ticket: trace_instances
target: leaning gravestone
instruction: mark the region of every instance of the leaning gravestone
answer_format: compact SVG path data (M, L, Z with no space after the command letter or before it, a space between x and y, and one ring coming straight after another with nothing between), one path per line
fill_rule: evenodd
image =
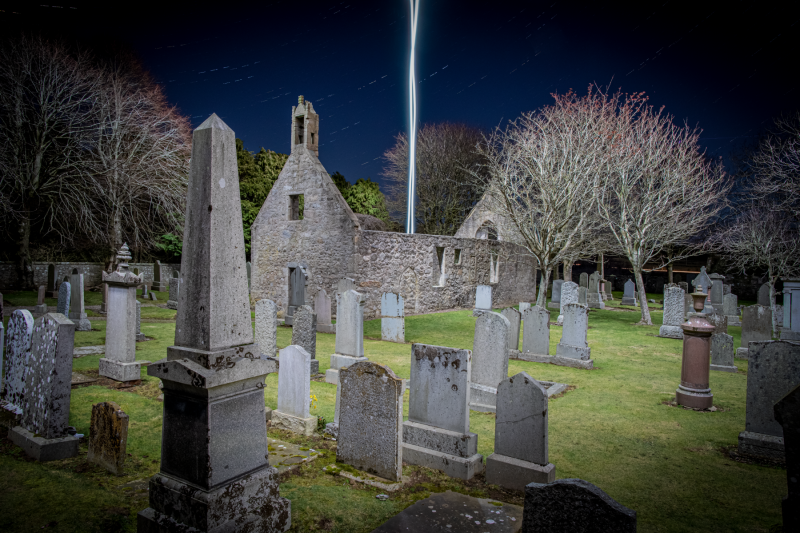
M521 320L521 313L512 307L510 307L503 310L500 314L508 319L510 326L508 337L508 350L519 350L519 343Z
M772 323L771 308L760 305L747 306L743 308L742 317L741 347L736 350L736 358L748 359L748 351L749 343L753 341L764 341L771 340L772 336Z
M126 448L127 448L129 416L120 409L119 405L113 402L103 402L92 405L92 410L89 436L87 461L101 466L114 475L123 476L124 464L127 455Z
M91 331L91 325L85 312L84 303L84 275L79 273L77 269L73 269L73 273L70 277L71 292L70 303L69 319L76 323L76 331Z
M529 354L549 356L550 336L550 312L544 308L539 306L534 306L526 311L523 317L523 349L519 356L520 360L528 360Z
M797 386L774 405L774 415L777 422L782 426L784 441L788 491L788 496L784 498L782 503L783 517L783 531L800 531L800 386Z
M55 313L42 316L35 321L31 342L31 352L25 379L24 404L21 425L13 428L8 434L11 441L22 449L30 456L39 461L47 461L75 457L78 453L79 438L68 433L75 324L63 315Z
M683 289L677 286L665 289L664 294L664 307L662 325L659 330L659 336L678 339L683 339L683 329L680 327L683 322L684 317L685 297Z
M747 380L746 423L745 431L739 434L739 451L746 454L771 457L779 459L784 458L784 447L783 430L775 418L773 408L774 404L795 387L800 385L800 343L785 341L754 341L750 343Z
M580 274L579 279L579 283L580 287L583 287L588 289L589 285L589 274L585 272Z
M476 290L475 309L492 310L492 287L487 285L477 285Z
M46 288L44 284L38 287L37 304L34 311L37 315L41 315L47 313L47 306L45 303L45 290Z
M255 307L255 341L260 350L260 358L274 357L278 354L277 345L277 307L274 301L263 299L256 302Z
M498 386L494 452L486 460L486 482L514 490L523 490L530 482L549 483L555 480L555 468L548 458L548 398L546 389L524 371L502 381Z
M739 369L735 366L734 360L733 337L725 333L716 333L711 336L710 346L710 353L711 359L710 370L731 372L734 373Z
M3 407L16 415L21 415L24 409L26 396L26 375L29 365L30 354L34 323L33 317L29 311L18 309L13 312L8 322L8 329L5 341L5 374L2 391L5 397Z
M403 425L403 460L408 463L442 471L452 477L467 480L483 470L483 457L477 453L477 435L470 432L469 413L471 366L471 352L467 350L419 344L412 344L409 408L408 420Z
M404 301L401 295L391 293L383 293L381 300L381 339L384 341L401 343L405 343Z
M525 499L522 532L527 533L539 532L546 533L636 533L637 527L636 512L621 505L596 486L582 479L560 479L550 483L531 483L525 487Z
M740 326L741 322L739 317L738 304L738 297L734 294L727 294L723 296L723 314L727 317L728 325L731 326Z
M624 285L623 297L621 303L621 305L635 306L637 303L635 296L635 284L632 280L628 279Z
M292 344L303 347L310 355L310 372L312 376L319 372L319 362L316 358L316 318L311 307L307 305L297 306L295 311L292 335Z
M770 306L770 288L768 283L763 283L760 287L757 294L757 304L768 307Z
M330 367L326 372L326 382L335 384L339 382L338 373L340 369L360 361L365 361L363 345L363 318L365 302L363 295L353 290L349 290L341 294L337 294L337 323L335 345L335 351L330 360Z
M339 387L341 391L336 460L352 466L359 470L395 482L401 480L403 458L402 439L403 413L403 380L397 377L391 369L386 366L367 361L357 363L342 369Z
M331 308L332 302L326 291L324 289L320 289L314 297L314 311L317 317L317 331L323 333L336 333L335 325L332 322L332 317Z
M278 374L278 408L272 412L271 422L273 427L308 436L313 434L317 425L316 417L310 415L310 378L311 356L302 346L290 345L280 351L280 370ZM296 310L300 312L302 307L309 307L302 306Z
M496 404L497 386L508 374L509 353L508 348L508 338L510 327L509 321L501 314L489 311L477 311L481 313L476 322L475 328L472 364L472 381L470 385L470 408L475 411L488 412L495 412Z
M66 316L68 316L70 311L71 291L71 283L66 281L61 283L58 291L57 312Z
M552 284L551 295L551 301L547 304L549 308L553 308L560 309L561 293L561 289L564 282L563 280L554 280Z
M578 292L579 286L573 282L568 281L563 283L561 288L560 311L557 321L557 325L563 325L563 309L565 305L572 304L579 304L579 297Z
M560 357L590 361L591 350L588 346L587 340L588 324L588 308L577 304L571 304L564 307L564 323L561 340L557 346L557 350L556 355Z
M605 307L600 291L600 287L601 277L599 272L595 272L589 276L589 286L587 292L587 303L590 308L604 309Z

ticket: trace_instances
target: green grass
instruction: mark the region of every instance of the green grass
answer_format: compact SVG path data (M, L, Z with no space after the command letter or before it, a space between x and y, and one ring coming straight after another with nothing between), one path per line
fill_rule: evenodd
M741 373L711 372L711 386L718 412L702 413L665 405L673 397L680 378L681 341L656 337L663 312L650 310L655 326L636 326L641 314L633 308L629 311L591 310L588 337L596 369L591 371L511 360L509 375L524 371L536 379L564 382L576 388L549 403L549 453L558 478L579 477L595 484L619 502L637 511L640 532L766 532L780 521L780 502L786 491L786 470L733 462L722 450L735 445L745 422L746 362L737 360ZM0 508L16 511L0 514L0 530L30 531L55 520L57 531L135 531L135 513L147 506L147 502L116 487L130 479L145 479L156 471L160 453L161 403L156 401L158 381L144 375L145 385L137 394L91 386L73 391L69 421L81 432L87 432L92 402L116 400L131 417L129 439L132 473L121 480L93 467L85 471L85 447L75 460L42 464L28 462L4 439L0 456L0 467L5 474L0 482ZM326 530L367 533L417 499L448 489L484 497L500 498L504 494L476 479L467 484L414 466L404 469L417 480L412 488L393 494L389 502L376 501L377 489L354 487L341 478L324 474L320 468L334 461L334 451L328 450L325 455L282 481L281 493L292 500L292 531ZM379 341L380 320L365 321L365 354L373 361L388 365L401 379L410 377L411 341L471 349L475 321L470 310L407 317L405 345ZM160 360L174 340L174 322L143 322L142 331L154 340L137 344L137 360ZM493 452L494 415L471 412L471 430L478 434L479 453L487 456ZM336 387L312 380L311 391L319 401L312 414L332 420ZM329 355L334 352L335 335L317 334L317 355L322 373L329 367ZM76 346L104 343L105 322L91 323L98 331L76 333ZM270 431L270 435L319 448L331 442ZM265 404L277 408L277 374L267 377ZM74 360L75 371L97 369L99 355ZM279 348L291 343L291 328L278 328ZM562 328L551 326L551 354L555 352ZM736 348L740 345L740 327L728 327ZM519 501L519 495L506 494L505 501ZM407 392L403 412L409 412Z

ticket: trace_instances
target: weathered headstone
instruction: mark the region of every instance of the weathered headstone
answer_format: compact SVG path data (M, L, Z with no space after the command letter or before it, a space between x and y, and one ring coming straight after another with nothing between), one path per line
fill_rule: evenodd
M497 386L508 374L509 353L508 348L508 337L510 329L510 323L503 315L489 311L479 311L480 315L475 324L472 364L472 382L470 386L470 408L475 411L488 412L495 412L496 404Z
M403 403L403 380L397 377L389 367L371 362L360 362L342 369L339 386L341 393L336 459L357 469L393 481L400 481L402 476L403 451L402 447Z
M730 372L734 373L738 371L734 361L733 337L725 333L716 333L711 336L711 359L710 370Z
M717 314L723 314L723 297L724 295L723 284L725 276L713 272L709 277L711 279L710 296L710 302Z
M45 303L45 295L46 289L45 285L41 285L38 289L37 302L34 313L38 315L42 315L47 313L47 306Z
M738 297L734 294L727 294L723 296L723 314L727 317L728 325L731 326L740 326L741 322L739 317L738 304Z
M571 533L575 532L588 533L636 533L637 527L636 512L621 505L596 486L582 479L560 479L550 483L532 483L525 487L525 502L522 529L523 533Z
M340 369L360 361L365 361L363 346L363 318L365 302L363 295L353 290L349 290L337 295L337 317L335 347L335 351L330 360L330 367L326 372L326 382L336 384L339 382L338 373Z
M549 355L550 337L550 312L544 308L539 306L534 306L525 312L523 316L523 348L520 355L520 359L526 360L526 354Z
M579 287L578 290L578 303L582 305L587 305L587 293L588 289L585 287Z
M180 278L172 277L169 280L169 294L167 304L167 308L177 310L178 308L179 295L181 286L181 282Z
M559 315L557 319L557 325L563 325L563 309L565 305L572 304L579 304L579 297L578 292L579 286L573 282L568 281L563 283L561 288L560 309Z
M332 302L326 291L324 289L320 289L315 296L314 301L314 311L317 317L317 331L323 333L336 333L335 325L332 322Z
M186 284L181 288L176 322L175 345L167 348L167 358L148 366L148 375L162 380L164 400L160 472L150 479L149 507L138 514L139 531L171 531L196 529L202 531L284 531L290 527L290 501L280 497L277 470L269 465L265 412L265 378L273 364L258 357L258 347L254 345L245 267L246 262L234 132L214 114L194 131L184 226L181 272Z
M136 317L137 307L136 292L138 285L142 282L141 277L134 275L129 269L128 261L131 257L127 244L124 244L117 256L118 264L116 271L110 274L103 272L103 281L109 288L109 307L107 320L105 357L99 359L99 375L121 382L136 381L141 380L141 363L136 361L136 340L137 330Z
M287 310L284 321L286 325L293 325L294 315L294 311L300 306L305 305L305 288L307 277L305 266L302 264L294 262L290 262L287 266L289 273L288 300Z
M279 351L280 369L278 373L278 408L272 412L271 422L273 427L286 430L308 436L313 434L317 425L316 417L310 415L310 379L311 355L301 346L291 345ZM300 312L306 306L302 306L296 310Z
M152 301L158 301L158 299L156 293L152 291L151 290L148 294L149 299Z
M141 297L144 299L149 299L149 295L148 284L143 282L141 292Z
M476 288L475 309L490 310L492 309L492 287L488 285L478 285Z
M757 296L757 304L768 307L770 306L770 289L769 284L765 282L765 283L761 285L758 291Z
M508 350L519 350L519 343L521 320L521 313L512 307L510 307L503 310L501 314L508 319L510 326L508 337Z
M16 415L22 415L25 405L26 375L29 365L34 319L30 312L22 309L14 311L9 319L5 342L5 376L3 380L4 402L3 407Z
M151 287L151 291L157 291L161 292L167 290L167 284L166 275L161 264L159 260L156 260L154 264L153 271L153 283Z
M57 297L57 293L55 273L55 264L48 264L47 275L47 284L46 289L48 297L55 298Z
M680 327L683 322L685 311L685 296L683 290L679 287L670 287L664 290L664 308L662 321L662 325L659 330L659 336L678 339L683 339L683 329Z
M783 429L774 416L773 405L795 387L800 385L800 343L785 341L752 341L750 345L747 378L746 422L745 431L739 434L739 451L746 454L770 457L780 459L784 458L784 446Z
M580 274L579 279L579 285L580 287L589 288L589 274L585 272L584 272Z
M776 403L773 410L775 419L782 427L784 442L788 492L782 503L783 519L783 531L800 531L800 386L797 386Z
M588 308L577 304L571 304L564 307L564 323L561 341L558 343L556 355L560 357L584 360L591 360L591 350L588 346L587 340L588 322Z
M521 315L525 315L524 314L526 310L531 308L531 304L527 302L520 302L519 305L519 311Z
M404 300L400 295L392 293L383 293L381 300L381 336L382 340L391 342L404 343L405 339Z
M728 333L727 328L727 317L721 314L711 313L706 316L706 318L710 324L715 327L714 334Z
M628 279L624 285L623 297L621 301L621 305L635 306L637 303L635 296L635 284L632 280Z
M73 269L72 275L70 277L71 292L70 299L70 308L68 317L76 324L76 331L91 331L91 325L85 312L84 301L84 275L79 273L77 269Z
M689 287L687 282L678 282L678 286L682 288L687 295L689 292Z
M256 302L255 307L255 342L259 346L260 356L263 359L268 357L272 358L276 356L278 352L277 345L277 305L271 300L263 299Z
M410 394L408 420L403 425L403 460L408 463L443 471L449 476L467 480L483 470L483 457L477 453L477 435L470 432L469 413L471 374L471 351L420 344L412 344L410 379Z
M305 305L296 307L292 335L292 344L303 347L310 354L310 372L312 376L319 372L319 360L316 359L316 317L313 313L311 306Z
M336 293L337 295L342 294L350 290L356 290L357 288L355 282L352 278L342 278L337 284L337 288Z
M127 447L129 418L127 414L122 411L118 404L111 402L102 402L92 406L91 422L88 443L88 450L87 461L103 467L112 474L123 475L124 465L127 454Z
M613 282L610 280L603 280L605 289L606 299L607 300L614 300L612 292L612 288ZM609 276L612 277L614 276Z
M594 272L589 277L589 286L587 292L587 303L590 308L604 309L605 305L600 293L600 285L601 277L599 272Z
M69 435L68 430L75 324L61 314L45 314L35 321L31 341L31 351L25 375L24 405L20 426L14 427L8 434L11 441L22 448L30 456L39 461L47 461L75 457L78 452L79 437Z
M770 308L762 305L745 306L742 311L742 316L741 347L736 350L736 358L748 359L748 350L750 341L766 341L772 339L772 317Z
M57 312L66 316L68 316L70 312L71 294L71 286L70 282L62 282L60 286L58 291Z
M141 328L141 303L137 299L136 304L136 341L138 342L146 340L146 336L142 333Z
M555 468L548 458L548 398L546 389L524 371L502 381L498 386L494 452L486 460L486 482L514 490L523 490L530 482L549 483L555 480Z
M800 279L796 278L785 278L783 288L783 325L780 335L782 340L796 340L800 341Z
M551 295L551 301L546 305L550 308L560 309L561 293L561 289L564 282L563 280L553 280L552 284Z

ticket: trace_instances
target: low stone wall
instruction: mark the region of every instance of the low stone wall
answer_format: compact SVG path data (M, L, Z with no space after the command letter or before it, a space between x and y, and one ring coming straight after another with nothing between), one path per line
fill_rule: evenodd
M101 284L102 278L103 263L74 262L57 262L51 263L35 262L33 266L34 270L34 283L36 287L47 284L48 265L53 263L55 270L56 291L62 281L76 269L84 275L84 285L87 289ZM7 290L20 290L15 262L0 262L0 289ZM144 275L145 282L152 283L154 267L154 263L130 263L131 272L138 267L140 274ZM180 263L170 264L162 263L162 276L167 280L172 274L172 270L180 270Z

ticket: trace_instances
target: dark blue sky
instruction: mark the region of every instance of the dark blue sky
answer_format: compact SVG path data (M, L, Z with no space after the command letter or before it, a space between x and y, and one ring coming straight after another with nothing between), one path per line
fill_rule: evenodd
M419 122L455 121L490 128L552 102L551 93L574 89L583 95L592 81L628 92L646 91L654 105L704 130L702 140L710 155L723 156L770 125L773 117L798 110L795 80L800 49L800 10L786 2L643 2L636 8L607 2L470 2L454 0L421 0L418 42ZM36 26L46 32L67 31L87 37L113 38L130 44L165 88L169 99L198 126L213 111L223 118L250 151L263 147L285 153L289 150L291 107L302 93L320 115L320 159L329 172L340 171L351 181L369 176L380 179L383 152L393 145L395 135L407 128L408 1L350 1L264 2L216 2L213 7L172 7L134 2L95 6L72 1L58 7L20 3L3 5L2 20L14 27Z

